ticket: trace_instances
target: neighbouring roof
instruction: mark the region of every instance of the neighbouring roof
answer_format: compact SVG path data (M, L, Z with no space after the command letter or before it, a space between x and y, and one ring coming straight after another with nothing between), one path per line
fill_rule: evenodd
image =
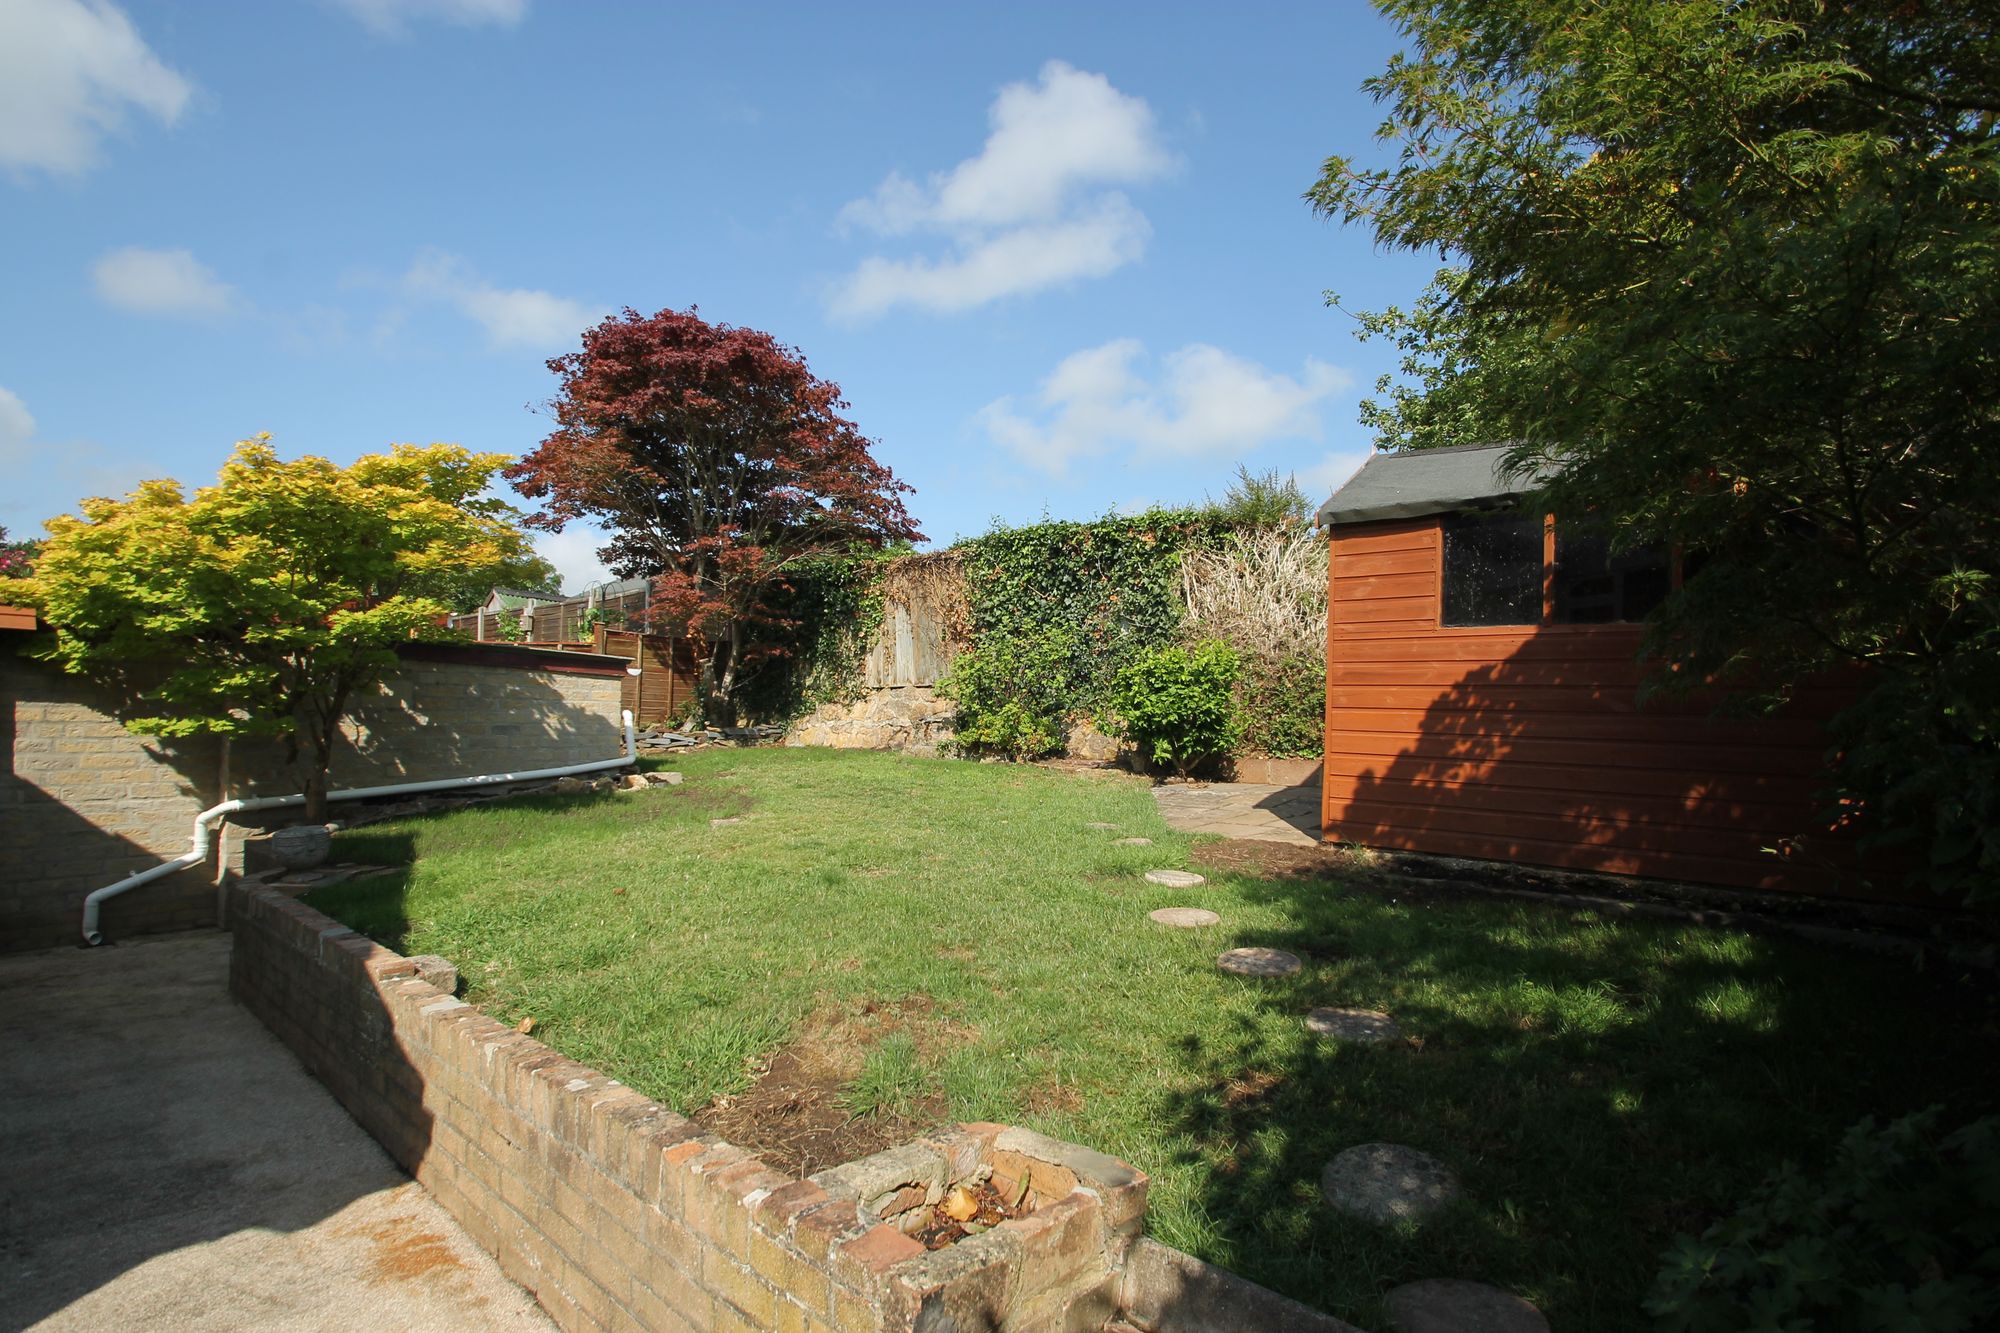
M0 629L32 631L37 628L37 613L34 608L8 605L0 605Z
M1539 474L1510 474L1503 465L1510 442L1375 454L1318 510L1317 521L1322 525L1427 516L1476 507L1487 507L1531 489Z

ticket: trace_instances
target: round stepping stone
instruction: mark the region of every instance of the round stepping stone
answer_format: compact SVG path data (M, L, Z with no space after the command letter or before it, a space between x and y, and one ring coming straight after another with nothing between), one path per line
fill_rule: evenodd
M1419 1151L1400 1145L1377 1143L1350 1148L1337 1155L1322 1173L1321 1188L1328 1201L1340 1211L1381 1224L1421 1219L1450 1203L1458 1195L1457 1179L1441 1162Z
M1380 1042L1397 1040L1401 1035L1399 1027L1389 1015L1378 1011L1344 1008L1314 1008L1305 1018L1306 1026L1314 1033L1340 1040L1358 1042Z
M1152 846L1152 839L1143 837L1127 837L1115 840L1113 845L1134 846Z
M1268 978L1288 976L1300 970L1301 960L1291 953L1264 947L1243 947L1229 950L1218 956L1217 965L1220 970L1237 975Z
M1172 927L1186 929L1202 928L1219 924L1220 918L1217 913L1205 909L1186 907L1168 907L1149 912L1149 919L1157 923Z
M1206 883L1205 877L1186 871L1170 869L1157 869L1146 872L1144 877L1147 882L1168 887L1181 888L1192 888Z
M1384 1310L1395 1333L1549 1333L1550 1325L1538 1309L1526 1300L1486 1284L1456 1279L1434 1279L1409 1283L1391 1290L1384 1299Z
M1095 830L1114 830L1119 827L1118 824L1105 822L1092 822L1085 825L1085 827Z

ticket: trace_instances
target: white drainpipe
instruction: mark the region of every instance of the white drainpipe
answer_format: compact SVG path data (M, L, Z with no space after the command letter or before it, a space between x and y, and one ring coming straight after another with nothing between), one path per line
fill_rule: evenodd
M303 793L277 797L237 798L212 806L195 817L189 853L89 893L84 902L82 932L87 947L104 943L98 924L102 902L158 878L205 862L209 849L212 828L232 813L302 805L305 800ZM359 799L563 777L632 765L636 760L635 718L630 710L622 710L626 753L618 758L536 770L451 778L327 792L328 801Z

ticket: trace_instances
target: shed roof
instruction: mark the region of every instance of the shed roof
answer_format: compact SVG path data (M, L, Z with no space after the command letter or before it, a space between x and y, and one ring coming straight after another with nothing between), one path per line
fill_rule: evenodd
M1433 515L1471 507L1489 506L1530 490L1541 474L1512 474L1503 465L1512 441L1375 454L1318 510L1317 521L1325 525Z

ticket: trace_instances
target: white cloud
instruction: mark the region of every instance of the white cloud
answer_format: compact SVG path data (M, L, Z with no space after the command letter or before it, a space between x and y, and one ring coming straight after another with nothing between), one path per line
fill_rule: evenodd
M1297 471L1296 479L1306 494L1317 504L1323 501L1355 474L1371 455L1372 450L1365 446L1327 452L1318 462Z
M147 476L158 475L156 458L116 455L89 439L49 440L38 436L39 426L19 395L0 387L0 474L8 477L9 485L0 491L0 522L14 538L34 536L51 514L75 511L82 497L125 495Z
M1059 60L1044 65L1039 87L1017 82L1002 89L988 115L993 129L981 153L920 186L893 172L871 197L848 204L840 220L895 236L922 227L994 227L1052 218L1062 212L1076 189L1105 184L1139 184L1170 171L1174 160L1156 138L1152 112L1144 100L1118 92L1104 76L1077 70Z
M591 585L611 581L615 576L598 560L597 552L608 540L608 534L584 524L570 523L561 533L536 532L533 538L537 553L554 565L561 576L561 586L567 592L579 592Z
M76 175L97 164L101 139L122 129L129 109L136 108L171 126L192 96L189 81L160 61L120 9L104 0L7 0L0 4L0 166L20 173L33 170Z
M0 456L10 456L33 438L36 428L35 420L17 394L0 386Z
M892 172L870 196L848 203L838 216L842 229L863 228L892 238L927 231L947 237L949 249L942 257L869 258L832 289L829 307L840 318L868 318L901 304L947 312L1110 272L1141 257L1151 229L1142 213L1114 186L1143 184L1172 170L1175 161L1158 138L1152 111L1144 100L1120 92L1103 76L1050 60L1034 85L1019 82L1002 88L989 114L992 130L980 154L920 183Z
M108 304L131 312L150 315L210 317L229 313L238 304L235 291L185 249L159 250L128 246L105 254L92 266L91 273L98 296Z
M1047 224L1019 227L972 243L950 258L892 260L872 256L835 289L831 310L837 318L867 319L903 303L944 313L968 309L1011 294L1038 290L1075 279L1103 276L1141 257L1151 232L1150 223L1120 194L1113 193L1098 201L1087 215Z
M411 23L433 20L464 27L491 25L507 27L518 25L526 16L529 0L332 0L335 4L380 36L401 36Z
M583 330L601 321L609 312L541 290L497 288L479 278L461 258L440 251L428 251L419 256L403 279L403 289L412 296L445 302L485 328L490 344L496 347L519 346L540 349L579 341Z
M1318 439L1322 432L1319 404L1352 383L1349 374L1309 357L1297 377L1280 374L1211 346L1193 343L1161 358L1157 376L1149 377L1139 368L1146 351L1137 339L1122 339L1070 355L1043 382L1031 408L1005 397L987 405L979 416L991 438L1027 463L1051 475L1064 476L1073 462L1127 450L1136 458L1241 456L1280 439Z

